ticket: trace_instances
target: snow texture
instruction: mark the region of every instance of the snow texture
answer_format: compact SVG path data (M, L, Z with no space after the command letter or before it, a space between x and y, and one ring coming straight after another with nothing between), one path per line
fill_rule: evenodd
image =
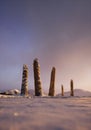
M15 96L0 95L0 130L91 130L91 97L49 97L32 97L34 98L29 97Z

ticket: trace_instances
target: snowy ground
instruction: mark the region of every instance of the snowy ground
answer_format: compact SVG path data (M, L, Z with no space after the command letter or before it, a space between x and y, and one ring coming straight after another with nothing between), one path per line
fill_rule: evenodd
M16 96L18 97L13 97L9 96L11 97L0 97L0 130L91 130L91 97L84 97L80 98L76 97L65 97L63 98L59 97L55 97L51 98L49 97L43 97L27 98Z

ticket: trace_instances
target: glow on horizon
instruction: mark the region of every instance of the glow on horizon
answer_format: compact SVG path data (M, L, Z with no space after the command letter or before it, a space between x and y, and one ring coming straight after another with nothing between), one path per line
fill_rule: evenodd
M48 93L50 81L50 75L52 67L55 66L56 70L56 92L59 92L61 84L63 84L66 90L70 90L70 79L73 79L74 83L74 88L79 88L91 91L91 52L91 1L84 0L80 1L65 0L65 2L60 0L59 1L53 0L47 0L41 1L43 0L29 1L17 1L5 0L5 2L2 0L0 7L1 11L0 12L0 56L0 89L4 87L7 88L8 86L12 88L16 88L21 89L22 69L23 64L27 64L29 68L29 89L34 88L33 67L32 65L35 58L38 58L40 64L42 85L44 91L45 89Z

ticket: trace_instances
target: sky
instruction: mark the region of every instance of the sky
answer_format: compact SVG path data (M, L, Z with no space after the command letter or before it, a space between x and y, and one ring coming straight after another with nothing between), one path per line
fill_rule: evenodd
M35 88L34 87L33 61L36 58L38 58L41 72L40 71L43 90L47 92L49 91L50 80L50 76L53 65L56 69L56 78L55 89L57 93L61 93L61 84L63 84L65 92L66 91L70 90L70 80L73 79L74 83L74 88L84 89L91 91L91 55L90 57L91 51L91 0L0 0L0 89L16 88L21 89L22 75L22 70L23 64L27 64L29 69L29 74L28 81L29 89Z

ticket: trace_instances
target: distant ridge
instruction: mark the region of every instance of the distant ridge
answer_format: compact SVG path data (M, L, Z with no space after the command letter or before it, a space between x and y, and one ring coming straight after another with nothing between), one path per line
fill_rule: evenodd
M34 90L33 89L29 89L28 93L29 93L30 96L34 96L35 94Z
M74 89L74 96L83 97L87 97L91 96L91 92L89 91L88 91L81 89ZM16 89L12 89L8 90L0 91L0 94L7 95L20 95L20 90ZM29 89L28 93L30 94L28 95L32 97L35 96L35 92L34 89ZM70 96L70 91L66 92L64 92L64 98L66 95L66 97ZM61 92L55 96L60 97L61 97ZM48 95L44 92L43 91L43 96L47 96Z
M74 96L84 97L85 96L86 97L91 96L91 92L89 91L88 91L81 89L74 89ZM64 96L70 96L70 91L66 92L64 92ZM61 96L61 92L60 94L55 95L57 96Z

